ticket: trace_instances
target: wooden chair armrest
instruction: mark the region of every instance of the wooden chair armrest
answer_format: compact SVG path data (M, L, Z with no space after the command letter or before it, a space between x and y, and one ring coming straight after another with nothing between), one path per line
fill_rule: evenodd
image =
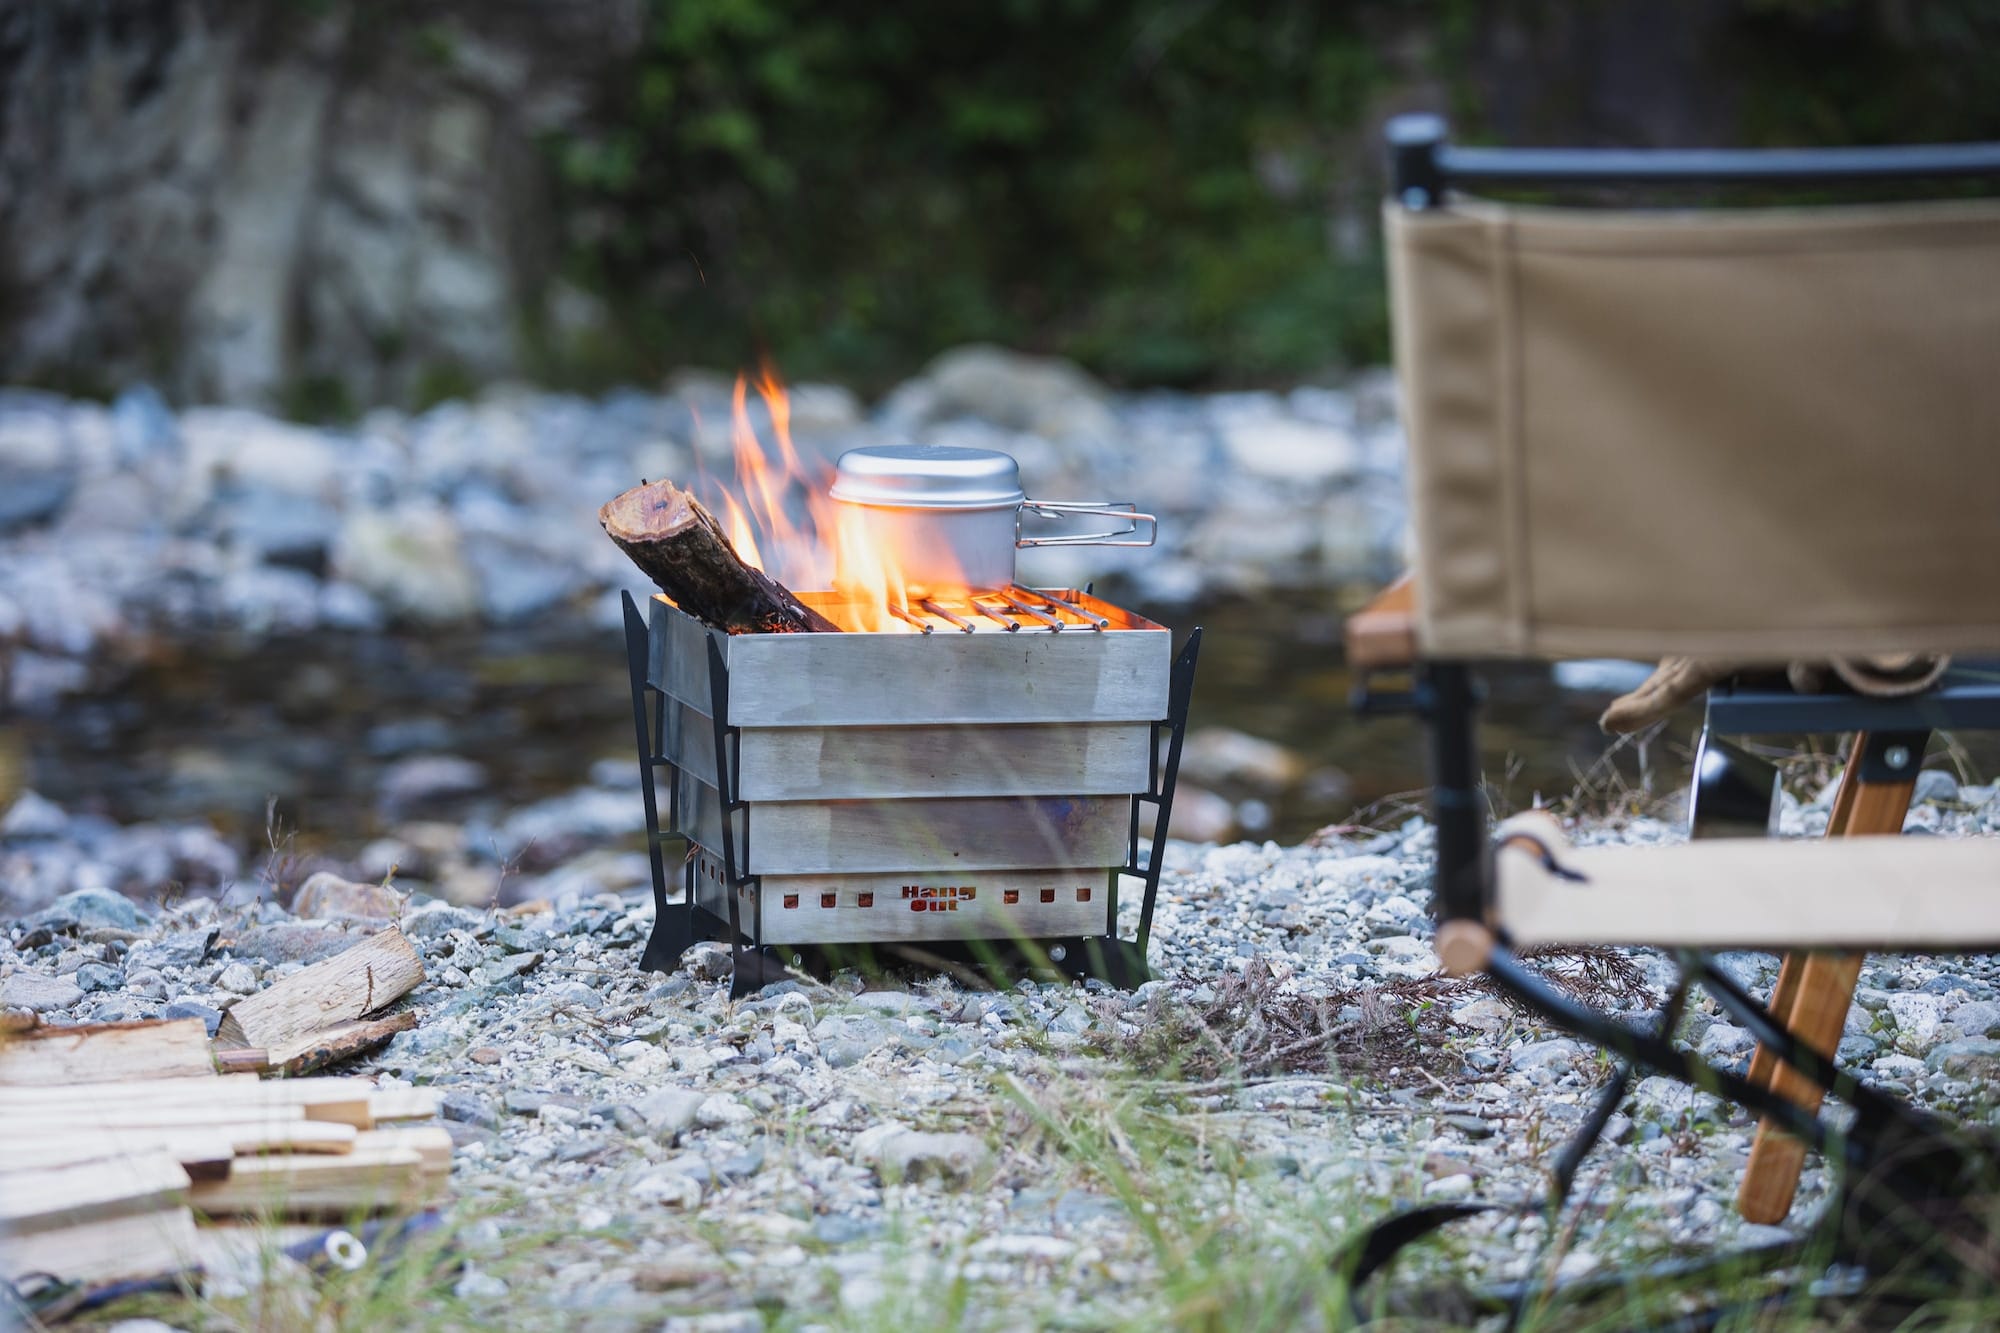
M1348 665L1356 669L1391 669L1412 666L1418 658L1416 638L1416 591L1412 575L1406 571L1374 597L1368 604L1347 619L1343 629Z

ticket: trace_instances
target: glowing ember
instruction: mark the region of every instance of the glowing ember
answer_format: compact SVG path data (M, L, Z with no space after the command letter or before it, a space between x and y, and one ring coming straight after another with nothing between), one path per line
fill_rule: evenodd
M912 607L906 578L859 513L830 499L831 466L808 467L799 456L790 433L790 402L783 386L768 366L761 370L753 386L769 412L776 457L756 431L746 404L750 382L739 374L732 399L732 440L735 468L735 492L720 495L723 524L740 557L796 592L829 588L839 594L842 606L821 608L845 630L890 633L920 633L905 617ZM796 523L787 508L793 497L802 498L805 518ZM952 596L964 589L938 589L934 595Z

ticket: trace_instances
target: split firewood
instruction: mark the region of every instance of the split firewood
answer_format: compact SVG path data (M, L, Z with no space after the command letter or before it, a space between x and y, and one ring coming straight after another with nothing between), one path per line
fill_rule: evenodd
M425 1167L424 1153L413 1147L357 1148L340 1155L258 1157L237 1159L227 1180L194 1184L189 1194L193 1205L207 1214L347 1218L362 1213L411 1209L437 1201L443 1179Z
M215 1041L219 1049L262 1048L269 1051L379 1011L413 989L425 976L420 958L402 933L392 926L237 1003L224 1015Z
M90 1024L67 1027L39 1027L21 1032L0 1047L0 1084L41 1085L209 1075L215 1073L206 1028L198 1018Z
M32 1275L59 1275L64 1281L88 1284L157 1277L183 1270L195 1262L199 1244L191 1210L182 1203L154 1209L34 1231L9 1230L0 1251L0 1277L13 1282Z
M385 1043L397 1033L415 1028L418 1020L416 1012L405 1012L374 1020L358 1020L341 1024L264 1051L263 1069L289 1077L304 1075L369 1051Z
M130 1126L197 1124L204 1115L213 1120L249 1120L270 1116L350 1124L361 1130L374 1127L373 1098L381 1095L369 1080L350 1078L260 1079L253 1074L231 1074L201 1078L179 1078L113 1083L35 1087L0 1087L0 1129L24 1120L83 1129L98 1124Z
M716 519L696 498L664 479L626 491L599 509L600 524L625 555L683 610L710 625L732 633L838 632L836 624L802 604L789 590L743 561Z
M122 1159L7 1172L0 1198L0 1232L13 1235L146 1212L185 1203L191 1179L170 1153L155 1152Z

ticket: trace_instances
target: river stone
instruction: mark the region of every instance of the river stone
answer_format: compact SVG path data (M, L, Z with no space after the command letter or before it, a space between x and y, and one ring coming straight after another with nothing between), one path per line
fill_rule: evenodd
M1956 1028L1963 1037L1992 1037L2000 1034L2000 1004L1990 1001L1971 1001L1953 1008L1946 1021Z
M0 409L0 534L53 517L63 509L74 492L78 478L78 468L58 415L54 411L36 410L24 411ZM9 394L6 408L12 408L18 395Z
M239 957L261 961L273 965L289 962L317 962L349 947L360 935L349 935L346 930L299 922L254 927L224 942L229 950Z
M218 988L241 995L248 995L257 990L259 985L256 971L247 962L235 961L222 966L214 981Z
M86 992L98 992L118 989L123 979L123 973L119 968L103 963L85 963L72 974L72 980Z
M446 801L480 791L487 783L487 771L476 762L454 755L418 755L398 761L389 768L381 780L378 793L378 806L386 817L395 819L405 818Z
M36 972L18 971L0 982L0 1008L16 1008L43 1012L68 1009L83 998L84 991L69 978L49 977Z
M669 1142L693 1126L707 1098L703 1093L680 1088L661 1088L637 1102L635 1107L655 1137Z
M1105 388L1075 364L1060 359L1035 357L988 344L974 344L948 350L929 364L923 382L928 398L923 415L932 420L964 415L1047 438L1116 436L1117 423L1107 404Z
M25 790L19 795L0 822L0 840L21 841L51 839L63 836L69 827L69 818L61 808L32 790Z
M1750 1054L1757 1042L1745 1028L1722 1022L1711 1023L1703 1034L1697 1047L1698 1054L1711 1061L1732 1062Z
M74 922L77 928L87 930L108 927L123 930L136 930L141 920L136 905L119 894L100 888L85 888L73 891L58 898L42 916Z
M446 1120L468 1124L487 1129L497 1129L501 1122L501 1115L488 1099L460 1090L445 1092L440 1101L439 1116Z
M223 1015L221 1010L190 1000L178 1000L166 1006L161 1013L161 1017L168 1019L198 1018L202 1021L210 1038L217 1034Z
M953 1187L968 1185L984 1175L992 1164L991 1152L980 1138L965 1133L931 1133L909 1130L893 1124L877 1127L858 1136L854 1145L856 1160L874 1165L885 1183L934 1179Z
M1943 769L1924 769L1917 776L1913 796L1913 802L1952 802L1959 800L1960 788L1955 776Z
M1230 420L1220 430L1231 461L1243 472L1282 484L1322 485L1355 470L1359 462L1359 452L1351 436L1329 427L1274 415Z
M733 973L733 957L728 946L712 941L702 941L691 946L682 956L682 966L689 976L702 981L717 981L726 979Z
M1928 1069L1951 1077L1976 1080L1990 1080L2000 1075L2000 1040L1982 1037L1972 1037L1940 1044L1933 1048L1925 1058Z
M350 516L340 531L333 552L333 568L337 576L373 595L394 615L423 623L440 624L469 620L479 608L478 584L464 557L459 530L448 512L436 507L410 506L391 512L364 511Z
M291 909L296 916L311 919L350 919L383 921L394 920L403 906L403 896L385 885L350 881L327 870L310 876L292 900Z
M1921 1055L1935 1042L1943 1018L1943 1004L1936 996L1915 992L1896 992L1890 996L1887 1007L1895 1019L1897 1027L1894 1043L1904 1054Z
M1585 1049L1580 1042L1565 1038L1556 1038L1522 1045L1512 1053L1511 1062L1516 1069L1537 1070L1567 1070L1585 1055Z
M671 1165L645 1173L630 1187L629 1196L641 1202L654 1203L664 1206L691 1209L700 1204L703 1192L702 1182L693 1175Z
M1185 739L1180 772L1182 777L1210 787L1230 782L1244 784L1265 791L1283 791L1297 784L1305 774L1305 761L1282 745L1225 727L1209 726L1191 731Z

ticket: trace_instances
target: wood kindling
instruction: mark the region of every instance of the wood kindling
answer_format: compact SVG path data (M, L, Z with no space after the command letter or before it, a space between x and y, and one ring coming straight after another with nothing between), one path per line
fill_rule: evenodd
M681 608L706 624L733 633L839 633L839 627L761 571L744 562L715 518L694 496L663 479L628 490L599 509L600 525L624 554Z
M53 1027L39 1026L20 1033L0 1047L0 1084L42 1085L110 1082L140 1079L213 1075L215 1070L206 1028L198 1018Z
M322 961L312 965L235 1004L224 1016L216 1036L219 1047L282 1049L337 1025L352 1022L385 1008L417 986L425 978L422 963L409 941L393 925Z

